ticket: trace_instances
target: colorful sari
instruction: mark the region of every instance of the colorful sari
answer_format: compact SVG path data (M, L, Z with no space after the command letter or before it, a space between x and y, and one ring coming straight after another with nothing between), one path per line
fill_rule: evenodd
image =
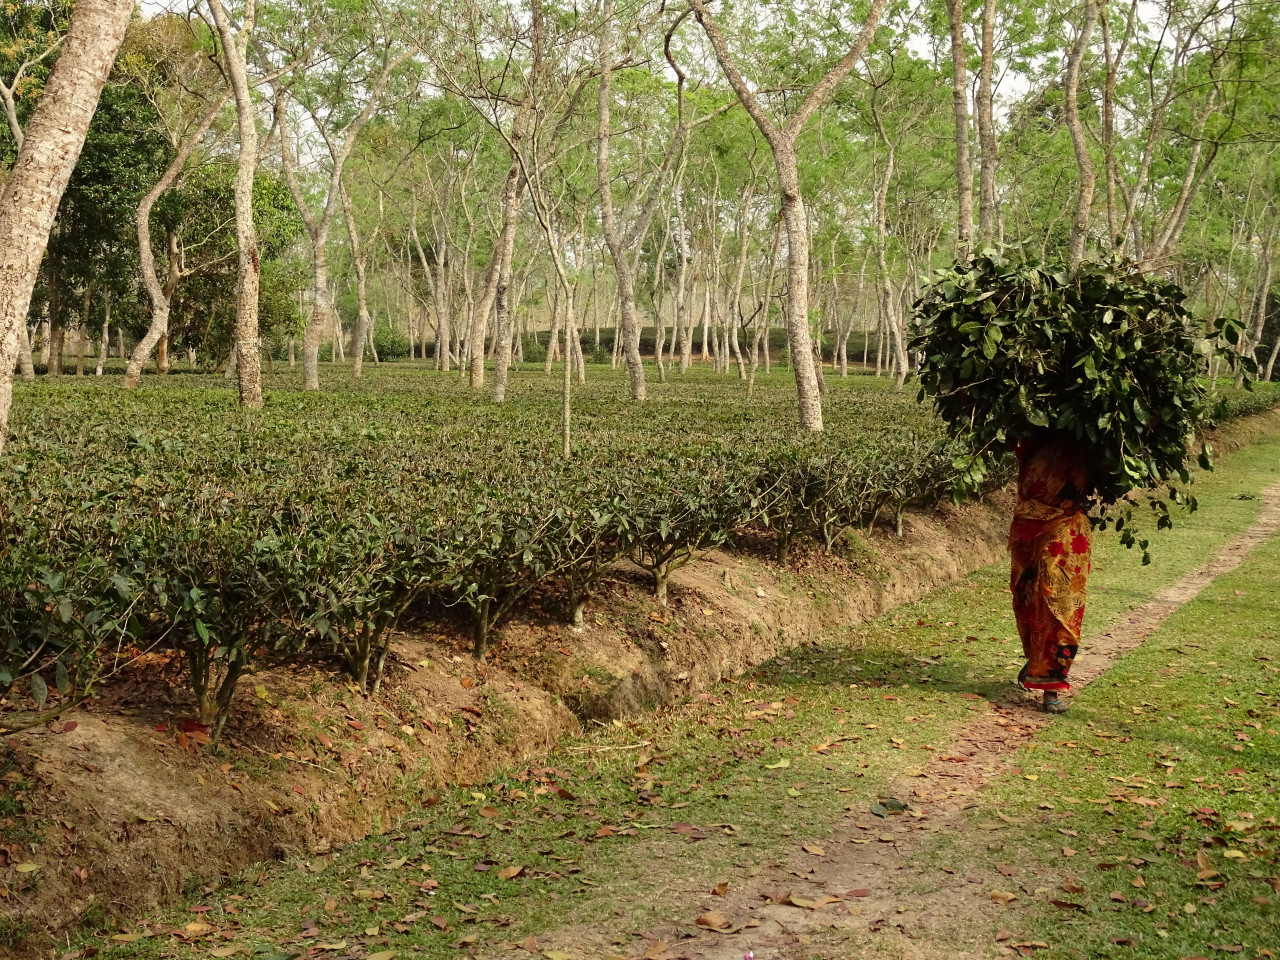
M1084 510L1090 475L1085 452L1067 436L1021 441L1015 448L1019 465L1016 506L1009 539L1013 608L1027 663L1022 677L1025 688L1055 691L1071 689L1067 677L1078 648L1085 607L1087 578L1091 568L1090 520Z

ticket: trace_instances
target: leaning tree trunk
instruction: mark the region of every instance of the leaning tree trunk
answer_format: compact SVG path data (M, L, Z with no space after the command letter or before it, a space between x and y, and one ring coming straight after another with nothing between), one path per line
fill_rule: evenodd
M121 44L133 10L133 0L77 0L62 51L24 133L24 141L0 195L0 452L5 441L21 327L25 324L34 285L60 201L78 159L104 83Z

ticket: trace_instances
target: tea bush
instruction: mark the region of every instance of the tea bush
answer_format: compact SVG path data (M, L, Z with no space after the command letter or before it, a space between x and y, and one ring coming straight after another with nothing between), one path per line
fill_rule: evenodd
M832 384L826 435L799 440L790 428L791 390L782 376L749 400L695 374L656 388L643 407L622 401L621 374L599 373L574 399L575 449L570 461L560 458L558 391L540 372L513 373L510 402L500 407L468 394L455 375L399 364L372 370L337 394L270 390L266 411L240 414L223 378L184 376L176 386L123 393L110 380L20 388L9 445L0 461L0 691L15 689L43 706L52 686L69 702L85 694L122 646L173 650L186 664L196 718L219 733L240 678L265 663L311 651L341 661L362 691L376 694L385 669L390 638L403 619L466 610L477 656L484 656L496 624L539 584L562 589L566 619L580 627L589 597L614 564L627 558L650 574L662 602L671 573L706 549L730 543L745 526L774 529L781 557L798 537L831 544L846 528L900 520L908 505L930 505L953 490L968 461L927 410L869 379ZM1241 404L1238 392L1224 392L1223 411L1257 409L1262 390ZM993 457L983 470L992 486L1008 478L1008 464ZM283 372L267 383L293 384Z

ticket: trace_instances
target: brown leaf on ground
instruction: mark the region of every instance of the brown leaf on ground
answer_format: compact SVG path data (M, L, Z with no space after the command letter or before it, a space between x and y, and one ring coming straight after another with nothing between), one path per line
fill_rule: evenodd
M714 929L722 929L730 926L730 922L727 917L720 913L715 911L708 911L697 918L695 923L699 926Z
M727 881L722 881L714 886L711 890L712 895L723 896L727 893L729 885Z
M990 893L990 899L994 902L1003 905L1007 905L1013 901L1018 899L1016 895L1009 892L998 890L992 890Z

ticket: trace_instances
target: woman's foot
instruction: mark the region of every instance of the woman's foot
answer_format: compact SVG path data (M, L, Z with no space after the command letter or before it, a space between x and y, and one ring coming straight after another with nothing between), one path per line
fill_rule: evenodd
M1024 663L1017 676L1017 684L1025 689L1025 682L1028 676L1029 666L1029 660Z
M1068 709L1068 705L1067 701L1063 700L1056 691L1051 691L1047 690L1043 692L1043 701L1042 708L1044 712L1052 714L1064 714Z

